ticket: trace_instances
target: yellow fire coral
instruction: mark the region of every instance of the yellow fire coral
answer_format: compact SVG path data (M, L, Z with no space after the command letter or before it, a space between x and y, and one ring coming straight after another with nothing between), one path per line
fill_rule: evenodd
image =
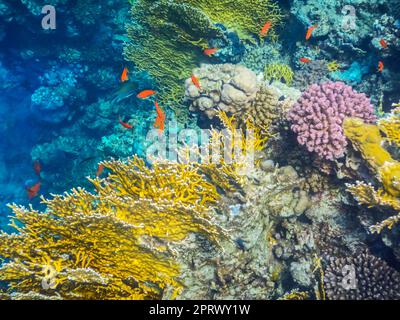
M0 280L9 283L8 298L19 299L33 298L60 299L135 299L174 298L183 289L178 279L179 268L171 245L177 245L191 233L202 233L215 242L225 234L216 224L213 215L213 208L217 206L221 193L234 186L236 177L222 165L192 164L179 164L167 162L156 162L151 169L140 159L136 157L125 162L111 160L102 164L111 172L107 178L92 180L96 190L94 194L79 188L63 195L56 195L52 200L42 200L48 206L44 213L14 205L10 206L14 212L11 225L19 232L15 234L0 233L0 255L4 260L0 270Z
M400 147L400 107L396 107L388 117L384 118L381 119L378 123L379 127L381 130L385 135L388 142L393 143Z
M279 81L284 80L286 84L290 86L293 80L294 74L293 70L291 69L289 65L278 63L272 63L265 67L264 74L265 79L270 81L271 80Z
M355 185L349 185L348 189L359 202L360 204L364 204L370 206L389 206L396 210L400 209L399 201L400 193L400 162L394 160L388 152L382 146L383 137L382 137L378 126L370 124L365 124L362 120L354 118L349 118L344 121L344 131L346 135L351 141L354 147L359 151L370 166L376 173L382 184L383 188L376 190L373 187L362 182L359 182ZM372 232L380 232L386 226L391 228L396 221L400 220L400 216L396 216L388 219L377 225L370 228Z

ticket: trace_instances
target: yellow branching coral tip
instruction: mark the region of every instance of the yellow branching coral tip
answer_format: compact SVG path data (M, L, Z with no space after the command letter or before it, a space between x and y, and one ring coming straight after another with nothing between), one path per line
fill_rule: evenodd
M217 241L226 234L215 222L213 213L224 190L235 188L237 176L223 165L193 164L180 164L164 162L155 163L150 169L141 159L135 157L125 162L119 161L107 161L102 164L111 171L107 178L92 180L97 192L92 193L80 188L63 195L57 195L51 200L42 200L48 207L44 213L12 204L13 214L11 225L18 229L16 234L0 233L0 257L6 259L0 269L0 280L9 283L8 297L17 298L31 297L53 299L146 299L175 298L183 288L182 284L177 280L180 274L180 267L170 244L177 245L191 233L202 233L212 241Z

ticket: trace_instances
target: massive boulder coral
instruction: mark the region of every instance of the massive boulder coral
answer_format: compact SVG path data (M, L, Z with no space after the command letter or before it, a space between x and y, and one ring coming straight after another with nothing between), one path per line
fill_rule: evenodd
M311 85L289 112L288 118L292 123L291 129L297 134L297 140L301 145L305 145L308 151L316 153L319 158L323 159L332 160L343 157L347 143L342 127L343 121L346 117L355 117L360 118L367 122L372 122L376 120L373 107L368 97L364 94L358 93L348 86L341 82L327 82L320 85Z
M200 68L194 69L193 74L200 80L200 88L196 87L191 78L185 81L185 93L186 99L190 101L190 111L200 111L210 119L215 117L219 109L225 112L235 114L250 107L251 103L255 100L258 89L257 76L254 72L241 65L226 64L218 65L209 65L203 64Z

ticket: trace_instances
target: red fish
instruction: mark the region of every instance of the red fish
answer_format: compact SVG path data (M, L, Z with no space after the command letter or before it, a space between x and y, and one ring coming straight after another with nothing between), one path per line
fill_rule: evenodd
M41 184L41 182L39 182L37 183L31 187L26 188L28 196L28 197L30 200L36 197L38 194L40 190Z
M104 170L104 166L103 164L99 164L96 172L96 177L98 177L102 174Z
M309 63L312 61L308 58L305 58L303 57L299 59L301 61L299 62L305 63Z
M155 128L159 128L159 133L161 134L163 131L165 127L165 122L166 116L165 114L159 106L158 102L156 101L155 100L155 104L157 115L154 125Z
M204 55L209 56L211 56L215 54L219 49L217 48L208 48L203 51Z
M136 96L141 99L145 99L156 94L156 91L152 90L145 90L141 92Z
M125 82L129 80L128 73L129 71L127 67L126 66L123 70L122 74L121 75L121 82Z
M318 26L318 24L316 24L308 28L305 39L308 40L311 38L313 32Z
M381 39L380 42L379 42L383 49L387 49L388 47L388 46L387 42L383 39Z
M192 75L191 78L193 84L199 89L201 89L201 87L199 79L194 75Z
M267 36L268 32L272 26L272 22L270 21L268 21L263 27L260 32L260 36Z
M128 129L132 129L134 127L128 123L122 121L121 117L119 117L119 122L124 128Z
M40 162L37 160L35 160L34 163L34 170L36 174L36 175L40 177L41 171L42 170Z
M383 71L384 67L384 63L381 61L379 61L378 66L378 71L381 72Z

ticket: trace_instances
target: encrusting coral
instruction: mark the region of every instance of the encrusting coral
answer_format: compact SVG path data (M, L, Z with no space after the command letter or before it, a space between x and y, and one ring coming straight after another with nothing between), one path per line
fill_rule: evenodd
M216 206L223 190L232 189L236 178L230 170L223 170L222 165L180 164L165 162L156 162L151 169L140 158L131 158L127 162L115 161L101 163L110 173L107 178L91 180L96 188L96 193L90 193L83 189L75 189L65 195L56 195L52 200L43 200L48 209L42 213L31 208L27 209L15 205L11 206L15 215L12 219L12 225L19 232L12 234L0 233L0 255L4 260L0 270L0 280L9 282L8 297L14 299L33 297L72 299L146 299L166 297L174 298L183 287L177 278L179 274L179 267L169 244L182 242L190 233L201 233L214 242L224 236L224 231L213 222L212 208Z
M377 206L387 206L392 207L395 211L400 211L400 162L393 159L389 152L384 149L382 145L383 138L377 125L365 124L362 120L354 118L349 118L344 121L344 130L345 134L351 141L354 148L360 152L363 157L376 174L383 187L376 190L372 185L362 182L358 182L353 185L348 185L348 189L358 201L360 204L364 204L370 207ZM394 224L400 220L400 214L389 218L376 225L370 227L370 231L380 233L385 227L392 228Z

